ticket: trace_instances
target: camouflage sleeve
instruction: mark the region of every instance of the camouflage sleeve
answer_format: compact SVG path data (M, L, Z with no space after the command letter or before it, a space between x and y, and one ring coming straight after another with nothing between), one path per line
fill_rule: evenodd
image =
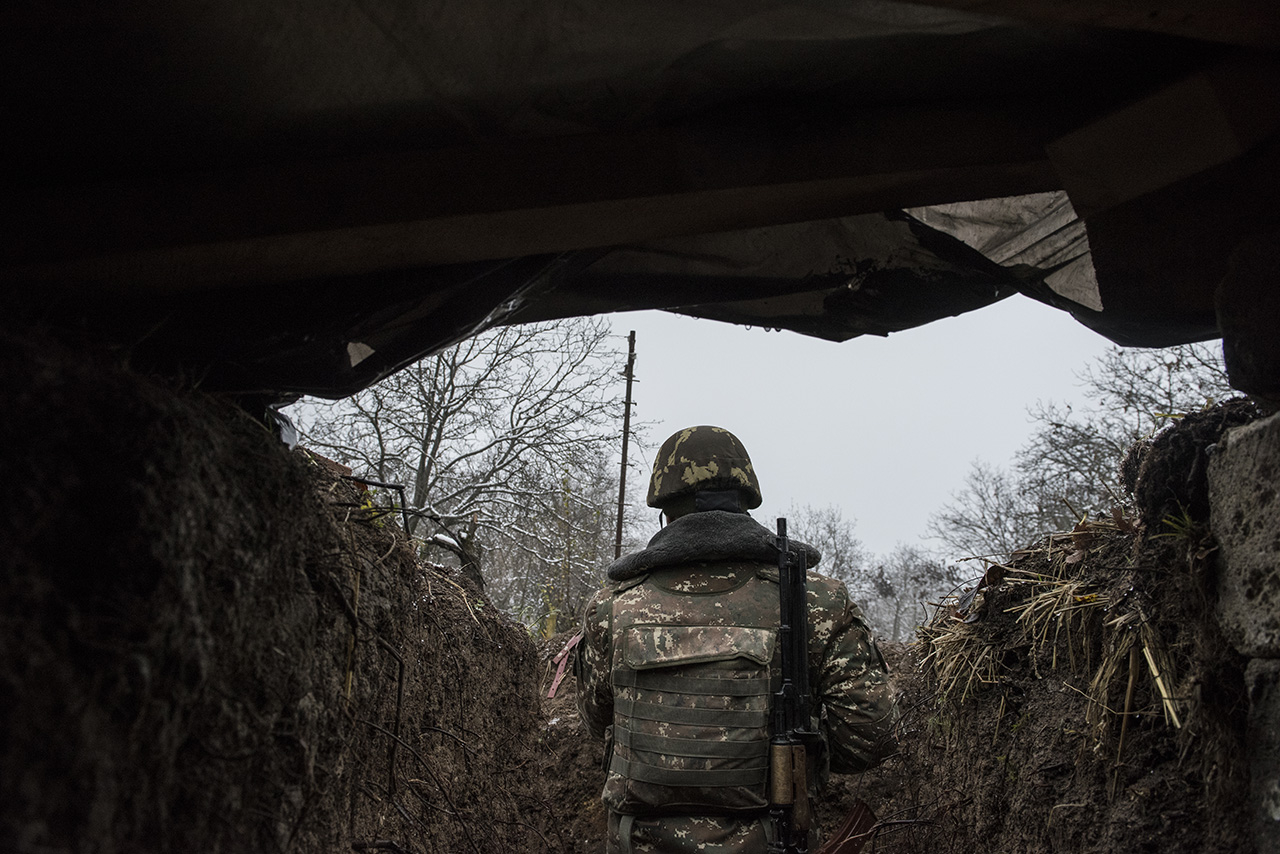
M854 773L873 766L896 749L894 732L898 717L884 661L872 638L859 608L850 598L843 584L832 581L828 596L818 596L818 602L811 601L812 643L819 658L812 664L818 697L825 711L832 772Z
M574 665L577 688L576 700L580 714L589 731L597 738L604 739L606 728L613 723L613 695L610 680L610 617L611 590L602 590L593 595L584 612L582 641L578 645Z

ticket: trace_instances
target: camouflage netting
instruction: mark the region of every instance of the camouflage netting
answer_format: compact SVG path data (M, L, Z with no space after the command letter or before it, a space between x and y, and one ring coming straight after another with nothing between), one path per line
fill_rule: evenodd
M542 724L535 683L541 674L533 646L523 629L503 617L459 575L417 564L398 527L360 507L362 497L301 452L290 453L255 421L217 399L161 386L51 342L0 335L0 451L9 491L0 531L4 567L0 698L5 736L0 751L0 850L25 852L257 852L562 850L544 806L531 791Z

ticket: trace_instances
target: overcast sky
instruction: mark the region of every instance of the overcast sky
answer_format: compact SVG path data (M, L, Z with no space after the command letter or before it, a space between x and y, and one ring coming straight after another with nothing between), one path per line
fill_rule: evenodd
M631 477L645 484L657 446L676 429L708 423L728 428L745 443L761 482L764 502L752 515L768 527L792 505L839 506L868 550L884 555L898 543L937 545L923 540L928 519L961 485L973 459L1006 464L1032 431L1026 408L1037 400L1084 401L1076 373L1111 344L1064 313L1017 295L992 306L883 338L868 336L837 344L799 335L654 312L616 314L610 317L615 334L638 332L634 418L647 423L647 448L632 459ZM655 531L657 512L646 509Z

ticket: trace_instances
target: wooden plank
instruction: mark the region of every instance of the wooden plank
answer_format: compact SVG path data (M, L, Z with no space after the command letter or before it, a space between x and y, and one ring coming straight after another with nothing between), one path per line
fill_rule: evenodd
M555 208L534 208L182 245L0 267L0 283L80 289L109 285L114 293L186 290L254 285L557 252L684 235L715 232L977 198L986 198L1056 189L1059 180L1046 159L967 168L923 170L851 178L566 205Z
M24 218L0 238L0 281L162 289L220 287L510 257L1058 188L1042 145L1071 123L1054 105L1013 104L893 111L803 122L787 116L621 134L530 140L503 145L218 174L171 177L147 186L109 186L41 194L17 201Z
M1235 159L1280 130L1280 61L1268 56L1251 56L1222 64L1179 81L1139 101L1111 113L1050 143L1046 148L1077 213L1084 217L1106 210Z
M1152 3L1141 0L902 0L912 4L949 8L996 16L1069 25L1152 32L1193 39L1264 48L1280 48L1280 5L1272 0L1158 0Z

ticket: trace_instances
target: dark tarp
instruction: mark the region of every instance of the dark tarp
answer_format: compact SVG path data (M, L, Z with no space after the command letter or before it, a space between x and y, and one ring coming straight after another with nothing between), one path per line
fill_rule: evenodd
M103 337L141 366L194 377L208 387L269 396L348 394L429 353L496 323L653 308L836 339L897 331L981 307L1018 292L1061 308L1118 342L1154 346L1213 336L1212 289L1238 236L1274 223L1275 146L1263 121L1225 158L1212 153L1179 172L1187 146L1169 129L1206 102L1231 122L1266 115L1270 82L1218 86L1216 99L1166 100L1136 114L1145 136L1105 129L1051 158L1048 149L1113 111L1156 95L1247 44L1274 66L1273 14L1205 13L1219 26L1203 40L1169 19L1078 27L1051 4L996 4L1024 14L1016 19L886 0L656 0L626 4L555 0L504 2L165 0L56 4L19 0L0 12L7 199L17 216L0 238L0 307L9 317ZM1064 163L1086 177L1139 162L1154 179L1079 219L1062 193ZM1210 227L1189 226L1189 211L1209 211ZM1213 172L1235 156L1254 171ZM1117 138L1138 140L1113 158ZM1147 253L1153 222L1161 237Z

